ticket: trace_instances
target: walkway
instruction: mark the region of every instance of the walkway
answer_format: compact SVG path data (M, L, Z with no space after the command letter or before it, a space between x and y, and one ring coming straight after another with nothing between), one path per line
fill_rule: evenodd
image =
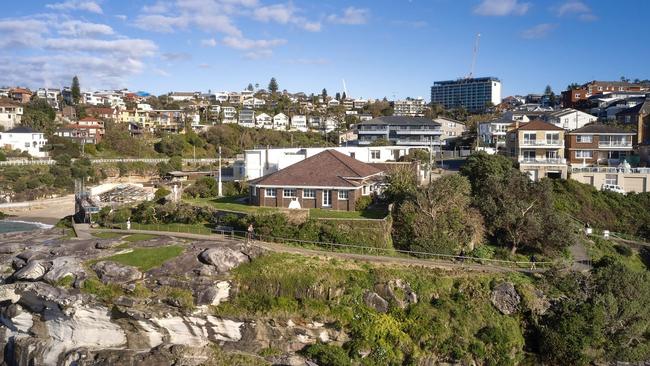
M544 272L546 269L540 269L532 270L524 268L517 268L487 264L464 263L441 260L386 256L380 255L350 253L331 251L310 249L283 244L270 242L256 241L252 244L271 252L295 254L306 256L316 256L368 262L382 264L412 266L418 266L449 270L469 270L482 272L499 273L512 272L529 273L537 273ZM84 234L90 235L93 232L113 232L127 234L139 233L202 240L220 241L223 242L234 240L222 235L206 235L163 231L141 230L97 229L92 229L88 228Z
M573 260L571 268L573 271L582 272L589 271L591 268L591 259L588 253L586 248L581 239L568 248Z

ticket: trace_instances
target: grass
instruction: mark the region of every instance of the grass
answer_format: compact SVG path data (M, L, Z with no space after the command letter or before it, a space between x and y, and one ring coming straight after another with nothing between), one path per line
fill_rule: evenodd
M229 196L231 197L211 198L205 198L185 199L186 202L200 206L210 206L220 210L250 214L261 213L267 213L277 211L277 209L269 207L261 207L249 205L245 203L240 202L241 196Z
M623 246L624 244L619 243L592 236L593 243L591 242L586 242L587 251L592 260L596 261L606 256L612 257L626 266L630 269L636 271L643 271L648 269L643 262L637 250L633 249L629 249L630 255L623 255L616 250L616 245Z
M310 209L310 218L337 219L384 219L387 215L387 211L382 209L369 209L362 211L341 211L321 209Z
M98 260L102 260L113 261L118 263L135 267L144 272L160 266L165 262L180 255L183 251L183 247L176 245L148 248L135 248L130 252L102 258Z
M155 231L178 232L208 235L212 234L212 229L206 224L184 224L180 223L162 224L142 224L131 222L131 230L144 230ZM138 240L133 240L131 241L147 240L150 238L144 239L139 239L145 237L145 235L152 236L149 234L131 234ZM117 225L120 229L125 230L126 226L125 222L120 224L114 224L113 226Z
M111 239L118 238L123 236L124 235L120 233L108 232L99 232L97 233L93 233L92 235L98 238L105 239Z
M144 241L152 239L156 237L156 235L135 233L124 238L125 241L132 242Z

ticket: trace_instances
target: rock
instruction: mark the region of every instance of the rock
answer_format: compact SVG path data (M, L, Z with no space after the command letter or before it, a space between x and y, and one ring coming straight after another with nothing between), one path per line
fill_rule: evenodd
M513 284L509 282L503 282L494 288L491 294L491 302L501 313L505 315L509 315L517 312L521 299L515 288Z
M250 257L241 251L232 249L228 247L222 247L220 248L212 248L204 250L199 256L199 259L203 262L214 266L219 273L224 273L244 263L250 262Z
M71 276L75 279L84 278L86 274L81 262L79 259L72 257L60 257L52 260L52 264L50 270L45 274L44 279L47 282L53 285L62 279L67 276Z
M114 304L119 306L132 307L135 305L135 300L132 298L124 296L121 296L119 297L113 301Z
M222 302L228 299L231 287L230 283L227 281L220 281L215 284L215 286L206 288L206 289L200 292L197 298L197 305L218 305Z
M0 246L0 254L12 254L19 251L24 245L20 243L6 243Z
M142 279L143 275L139 270L134 267L122 265L111 261L101 261L94 264L92 268L97 274L103 283L115 283L122 284Z
M95 242L95 248L98 249L109 249L115 247L121 243L121 241L119 240L104 240L100 241Z
M418 300L417 294L412 289L408 283L400 279L389 280L387 283L379 283L375 285L375 291L382 297L393 301L399 307L403 309L412 304L416 304Z
M46 263L38 260L36 260L27 263L26 265L14 273L12 276L15 280L32 281L38 280L44 276L47 271Z
M387 313L389 304L388 301L383 298L376 293L371 291L364 293L363 299L364 303L369 307L377 311L383 313Z
M11 265L13 269L17 270L23 267L27 264L27 261L23 259L18 257L14 257L13 259L12 257L12 261Z
M540 315L544 315L551 306L551 302L549 300L542 291L538 289L534 289L532 292L532 296L528 299L528 303L527 305L533 314Z
M191 316L187 317L174 316L165 318L153 318L151 320L156 326L165 330L168 336L168 342L174 344L179 344L191 346L205 346L211 341L216 341L237 342L242 338L240 327L245 323L208 316L205 318Z

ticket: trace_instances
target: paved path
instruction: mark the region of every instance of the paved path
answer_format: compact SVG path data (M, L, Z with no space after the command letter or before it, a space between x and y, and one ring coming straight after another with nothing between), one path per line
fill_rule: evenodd
M573 262L571 268L574 271L583 272L591 270L591 259L584 244L582 240L578 240L574 244L568 248L573 258Z
M272 252L287 253L308 256L315 256L353 260L384 264L411 266L421 266L425 267L449 270L469 270L482 272L499 273L511 272L530 273L539 273L545 271L545 269L532 270L524 268L517 268L487 264L461 263L442 260L413 258L363 254L350 253L331 251L310 249L283 244L270 242L254 241L253 245ZM201 240L222 241L229 241L237 239L231 239L227 236L215 234L211 235L207 235L162 231L138 230L102 229L89 229L84 233L89 235L93 232L113 232L126 234L133 233L137 233L176 237Z

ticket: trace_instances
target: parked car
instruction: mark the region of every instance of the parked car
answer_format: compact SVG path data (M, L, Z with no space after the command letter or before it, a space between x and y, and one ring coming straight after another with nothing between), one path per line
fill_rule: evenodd
M614 192L622 194L626 194L625 190L619 185L611 184L603 184L602 189L603 191L607 190L608 191Z

